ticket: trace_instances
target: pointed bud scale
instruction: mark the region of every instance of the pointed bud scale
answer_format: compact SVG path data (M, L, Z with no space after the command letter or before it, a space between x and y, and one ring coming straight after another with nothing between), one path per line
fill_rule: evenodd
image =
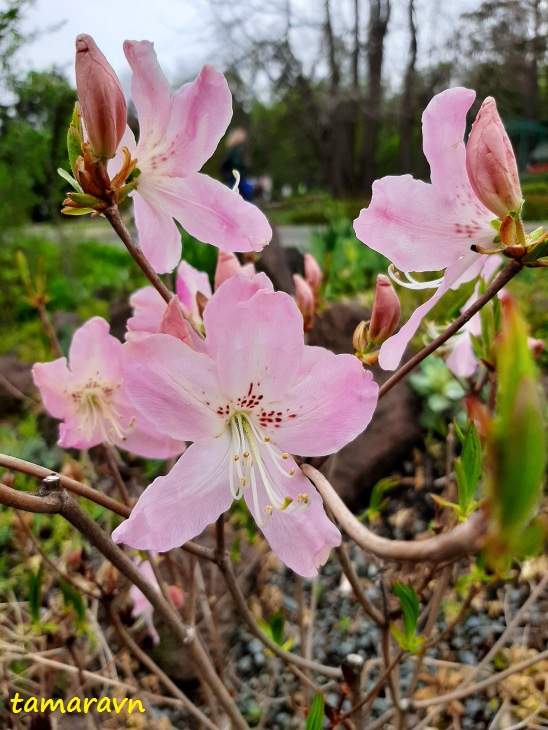
M126 103L123 91L115 72L90 36L83 34L77 37L75 67L77 92L88 137L96 157L110 159L114 156L126 128L127 114Z
M311 328L315 307L314 294L309 284L298 274L294 274L293 278L295 289L295 297L297 305L303 316L304 324L304 330L306 331Z
M511 212L521 210L522 196L516 160L512 146L496 108L496 103L492 97L488 97L482 104L471 130L466 149L466 167L470 183L479 200L500 219Z
M315 258L310 253L304 253L304 267L305 279L306 281L312 289L314 293L317 293L321 286L323 278L323 272Z
M167 334L175 337L194 349L193 343L188 323L184 318L180 305L178 296L174 295L171 299L167 307L164 315L160 324L158 332L163 334Z
M352 342L355 353L362 353L366 349L368 344L367 331L367 326L365 321L362 321L356 328L353 334Z
M379 273L377 279L375 297L369 329L368 336L370 342L379 345L384 342L396 332L400 320L401 312L401 306L397 295L388 277Z

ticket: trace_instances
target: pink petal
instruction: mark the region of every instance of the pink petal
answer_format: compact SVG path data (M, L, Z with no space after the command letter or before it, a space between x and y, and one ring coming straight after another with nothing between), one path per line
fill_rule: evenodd
M186 261L182 261L177 270L176 289L183 311L187 316L191 316L197 323L201 322L201 317L195 295L199 292L209 299L212 295L211 285L207 273L197 270Z
M224 281L238 274L243 273L241 264L235 254L219 249L217 264L214 279L214 289L217 290ZM251 276L255 273L253 264L248 264L253 268L253 272L248 274Z
M164 433L159 432L154 425L150 422L128 401L127 406L118 408L120 414L135 418L135 427L127 435L125 439L117 439L116 443L120 448L142 457L162 460L181 455L186 449L185 441L174 439Z
M110 325L100 317L93 317L74 333L69 352L69 367L75 381L84 381L91 377L100 374L103 381L119 381L123 378L119 362L119 358L122 345L116 338L110 335Z
M153 644L157 645L160 640L158 633L154 625L153 620L154 607L139 589L133 584L130 589L130 597L134 603L132 613L133 617L143 616L144 617L148 632L151 637ZM138 569L155 590L159 590L159 586L149 561L143 561L137 564Z
M219 182L199 173L195 173L182 178L141 177L138 191L143 196L149 196L152 186L155 200L160 199L163 206L182 226L191 235L203 242L231 251L260 251L272 238L272 230L264 214L255 206L244 201L242 197Z
M126 127L125 131L114 157L107 162L107 170L110 177L113 178L121 168L124 161L123 147L127 147L132 154L135 152L136 146L135 136L129 126Z
M450 288L454 288L465 280L469 280L468 272L471 267L475 270L484 263L486 257L470 253L458 261L446 270L441 284L435 293L430 299L415 310L405 325L382 345L379 355L379 365L386 370L394 370L398 365L408 344L414 335L424 317Z
M194 441L205 436L217 436L225 423L215 411L222 405L219 401L218 386L214 363L207 355L196 352L171 335L158 334L136 341L127 342L122 349L122 364L128 396L140 412L160 431L182 441Z
M162 156L158 166L162 174L172 177L184 177L189 174L198 171L211 156L217 147L229 124L232 116L232 103L231 94L224 76L209 65L205 65L196 80L181 87L173 96L171 102L171 112L162 147Z
M168 305L159 327L158 332L163 334L167 334L175 337L193 349L195 349L191 329L184 317L180 305L178 296L174 294Z
M165 273L170 272L178 265L181 255L181 237L173 218L163 205L161 197L156 194L153 188L149 188L140 184L138 189L133 196L134 206L135 223L138 233L140 247L154 270L158 273Z
M409 176L387 177L373 183L373 196L369 208L362 210L354 225L357 237L370 247L386 256L402 271L437 271L453 264L475 244L486 248L493 247L494 229L489 225L494 215L479 202L468 180L464 142L466 115L475 97L474 91L456 87L434 97L423 114L423 134L425 154L430 164L432 185L414 180Z
M312 577L318 574L318 568L326 562L332 547L340 546L341 538L339 531L328 518L325 513L321 499L315 488L296 465L294 459L290 458L282 463L289 469L295 469L294 475L290 478L284 477L265 459L264 466L271 484L276 487L280 493L295 500L299 494L307 494L310 503L308 507L294 512L274 510L269 522L262 530L272 549L284 564L303 577ZM265 489L258 484L257 494L259 506L259 515L256 514L251 487L247 487L244 493L246 502L252 514L262 522L264 521L264 508L269 502Z
M146 41L124 41L124 53L133 72L131 83L131 96L138 114L140 134L138 149L152 148L163 143L166 129L169 121L170 111L170 86L158 63L153 43Z
M496 233L490 224L493 215L488 213L481 218L476 214L476 204L463 195L458 193L448 198L444 191L406 175L399 177L386 177L373 183L373 197L369 207L362 210L354 225L356 236L368 246L386 256L402 271L437 271L453 264L470 250L470 245L475 244L489 249Z
M274 441L286 452L309 456L318 456L333 453L359 435L368 426L376 407L379 387L373 380L371 372L366 370L353 355L338 355L325 351L322 355L316 353L317 361L303 380L293 387L276 403L269 406L282 412L282 422L266 430Z
M67 366L67 359L63 357L47 363L37 363L33 366L32 371L34 382L40 392L42 401L46 409L54 418L63 419L69 418L73 411L69 400L67 396L67 386L71 376Z
M478 362L472 346L469 327L457 334L455 338L450 355L446 358L446 365L456 377L467 378L472 376L475 372L478 366Z
M137 339L143 335L154 334L158 332L160 325L165 314L167 306L163 298L153 286L146 286L134 292L130 297L129 302L132 307L134 312L134 316L127 320L127 327L126 340Z
M256 288L264 279L260 277L249 278L238 275L225 282L210 300L204 312L204 322L207 334L206 343L209 352L216 363L221 391L235 399L245 396L252 385L256 397L262 395L265 403L276 400L284 394L293 381L304 351L302 316L293 300L285 293ZM256 293L242 302L241 295L247 296L254 288Z
M220 438L207 438L194 443L178 461L167 476L158 477L144 492L133 509L129 519L121 524L112 534L114 542L125 543L137 549L146 549L164 552L181 545L202 532L207 525L212 523L231 505L232 497L229 486L230 440L226 432Z

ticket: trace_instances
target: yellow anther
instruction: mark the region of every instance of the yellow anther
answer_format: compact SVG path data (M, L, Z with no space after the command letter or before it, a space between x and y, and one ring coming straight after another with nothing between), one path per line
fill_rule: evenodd
M265 436L264 438L264 442L267 443L270 441L270 437L269 436Z
M249 452L247 451L246 451L243 453L243 457L246 458L250 457L249 456Z
M291 468L289 472L289 476L293 476L295 472L295 469Z
M246 479L244 477L240 477L240 481L243 487L247 486L246 485Z
M288 453L284 453L280 456L282 456L282 459L287 460L289 458L289 454Z
M271 505L267 505L264 509L265 514L267 514L270 516L272 516L273 512L273 508Z
M239 459L239 457L236 453L233 457L234 462L235 461L238 461Z

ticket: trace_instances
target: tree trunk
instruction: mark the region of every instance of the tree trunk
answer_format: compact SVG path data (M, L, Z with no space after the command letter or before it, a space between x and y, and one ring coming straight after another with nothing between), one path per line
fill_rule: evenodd
M417 30L415 22L415 15L414 0L408 0L408 7L409 51L408 60L404 80L400 111L399 130L400 137L399 158L400 173L409 173L413 171L413 126L415 114L416 103L414 91L415 81L415 69L417 53Z

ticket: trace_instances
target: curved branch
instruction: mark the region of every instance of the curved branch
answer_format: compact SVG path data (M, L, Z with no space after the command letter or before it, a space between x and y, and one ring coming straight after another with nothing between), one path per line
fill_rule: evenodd
M422 540L409 541L387 539L377 535L361 524L346 506L325 477L310 464L303 464L301 468L308 478L314 483L325 503L331 510L341 527L359 546L381 558L405 562L418 562L425 561L438 563L463 557L480 549L487 532L486 514L482 511L475 512L465 523L459 525L450 532Z

